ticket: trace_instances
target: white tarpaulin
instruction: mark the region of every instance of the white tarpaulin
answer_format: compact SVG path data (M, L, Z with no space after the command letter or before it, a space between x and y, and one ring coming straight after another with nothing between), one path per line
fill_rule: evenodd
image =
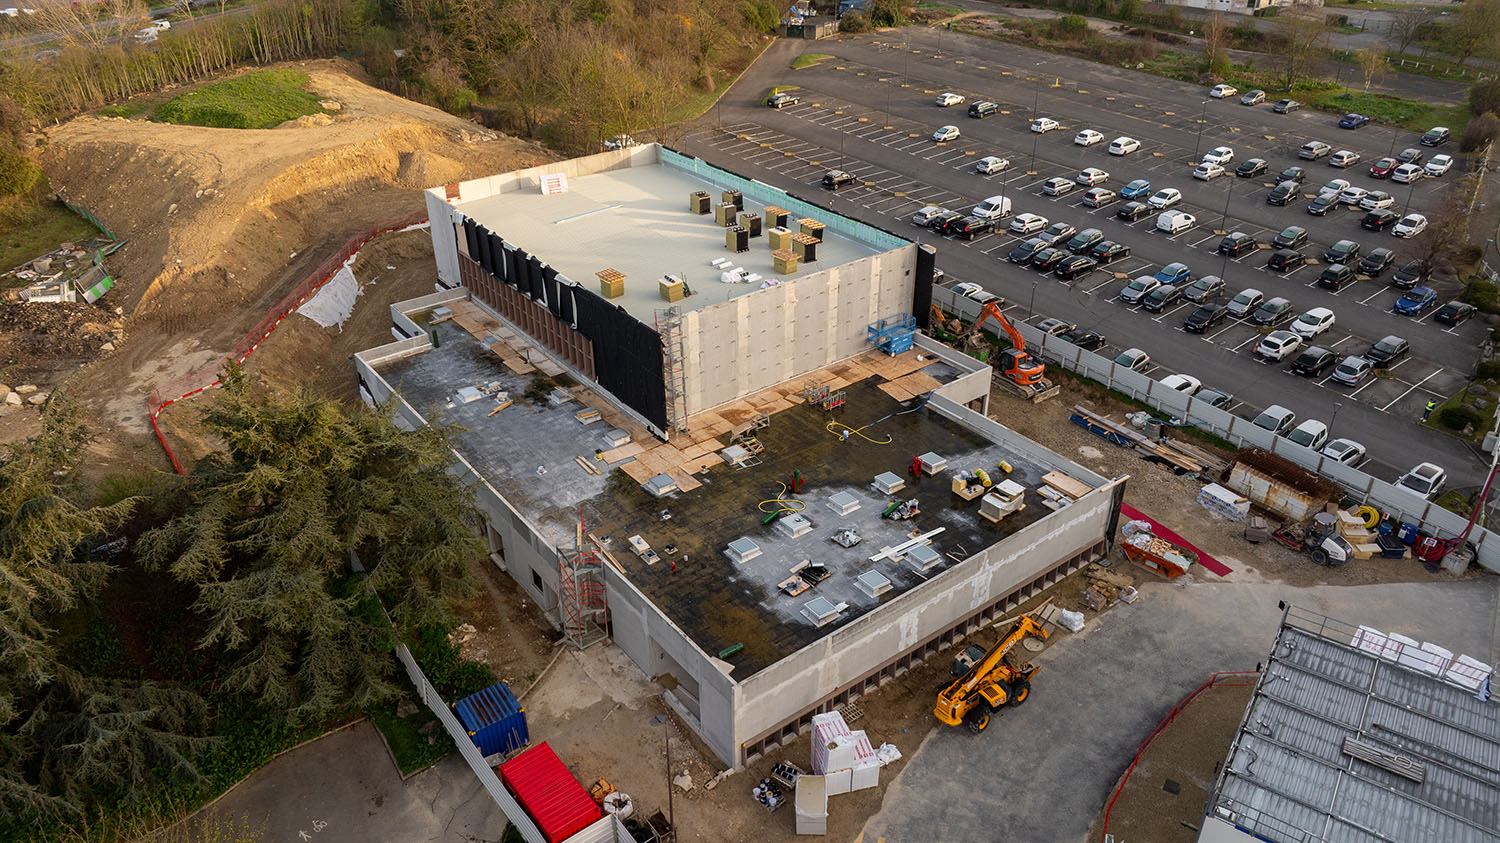
M353 257L341 269L298 309L299 313L313 320L323 327L338 326L342 331L342 325L352 314L357 297L362 293L361 286L352 271Z

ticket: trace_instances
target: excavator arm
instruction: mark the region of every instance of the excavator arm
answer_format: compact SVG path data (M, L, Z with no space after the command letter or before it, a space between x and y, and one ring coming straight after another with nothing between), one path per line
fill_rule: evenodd
M1026 351L1026 343L1024 338L1003 313L1000 309L997 302L992 301L984 305L981 315L975 322L972 330L977 333L987 319L993 319L999 323L1008 336L1013 348L1018 355L1024 355Z
M1015 645L1024 639L1033 636L1045 639L1049 633L1029 616L1022 616L992 648L964 674L939 693L934 713L941 722L954 726L961 725L971 710L982 704L990 708L997 708L1008 701L1001 683L1017 677L1029 678L1035 669L1020 673L1005 664L1005 658Z

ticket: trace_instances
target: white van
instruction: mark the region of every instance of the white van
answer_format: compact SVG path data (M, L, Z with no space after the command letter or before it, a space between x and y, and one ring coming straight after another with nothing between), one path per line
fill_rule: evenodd
M138 43L150 43L158 40L158 32L160 31L153 27L149 27L139 31L132 36L133 40Z
M973 208L972 215L991 220L997 220L1002 219L1010 215L1012 209L1011 200L1007 197L997 195L987 198Z

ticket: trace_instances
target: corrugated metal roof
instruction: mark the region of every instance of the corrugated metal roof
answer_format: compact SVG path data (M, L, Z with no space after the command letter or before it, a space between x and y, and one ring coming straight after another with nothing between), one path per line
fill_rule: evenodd
M1467 690L1358 650L1339 639L1345 626L1326 619L1315 627L1283 625L1210 804L1210 812L1277 843L1374 843L1381 840L1408 843L1495 843L1500 840L1500 704L1479 701ZM1420 782L1343 753L1344 740L1351 737L1374 749L1412 759L1422 772Z

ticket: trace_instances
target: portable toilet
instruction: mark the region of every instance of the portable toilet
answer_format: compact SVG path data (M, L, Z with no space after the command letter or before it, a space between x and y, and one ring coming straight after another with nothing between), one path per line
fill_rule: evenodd
M486 756L508 754L526 745L529 739L524 711L504 680L454 703L456 716L482 754Z

